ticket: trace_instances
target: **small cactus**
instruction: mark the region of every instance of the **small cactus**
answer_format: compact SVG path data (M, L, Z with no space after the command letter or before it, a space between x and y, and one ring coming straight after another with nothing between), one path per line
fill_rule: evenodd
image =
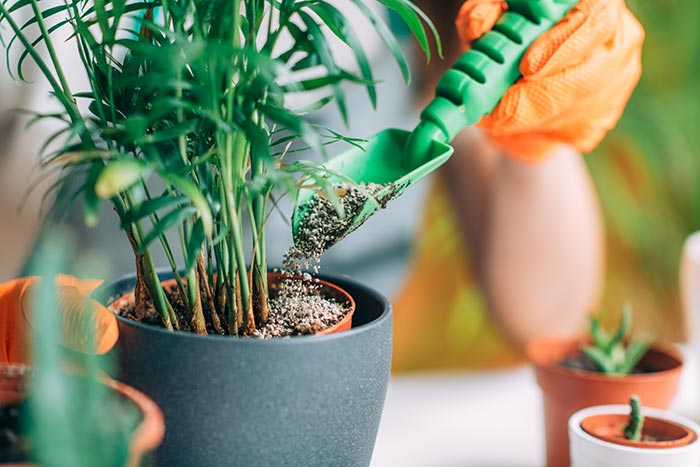
M645 338L632 340L626 347L623 339L629 328L631 319L631 312L629 306L625 305L622 310L620 325L613 336L602 330L598 321L595 317L590 317L590 334L594 345L584 347L580 350L596 365L600 372L612 375L624 375L630 373L645 354L651 343L651 339Z
M627 440L634 441L641 441L642 433L644 422L644 417L641 411L641 405L639 397L637 395L633 395L630 400L631 411L629 417L627 425L624 428L624 435Z

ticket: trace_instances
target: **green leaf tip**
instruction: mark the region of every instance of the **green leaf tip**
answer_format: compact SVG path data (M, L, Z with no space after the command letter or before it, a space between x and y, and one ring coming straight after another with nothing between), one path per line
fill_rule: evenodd
M607 334L600 326L599 320L591 315L590 320L590 338L593 345L580 348L585 356L597 367L600 372L611 375L625 375L631 373L635 369L650 347L652 340L647 337L632 339L626 344L625 337L631 325L631 308L628 304L622 308L620 323L614 335Z
M100 198L107 199L111 198L126 190L131 187L149 174L150 170L142 163L133 159L121 159L113 162L106 166L100 173L95 184L95 192Z

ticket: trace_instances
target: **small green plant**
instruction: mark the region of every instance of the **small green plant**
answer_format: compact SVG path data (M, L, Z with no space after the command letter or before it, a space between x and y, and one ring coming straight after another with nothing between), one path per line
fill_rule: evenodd
M627 424L624 428L624 435L626 439L633 441L641 441L644 422L644 417L641 411L641 405L639 397L637 395L633 395L630 400L630 405L631 409Z
M234 335L251 335L268 320L266 221L284 193L293 195L302 187L323 191L341 216L342 203L324 168L317 162L285 159L294 140L323 154L326 145L341 141L357 146L358 141L312 124L305 117L334 100L344 121L348 119L347 85L364 86L370 101L376 105L377 83L353 22L331 2L322 0L67 0L55 3L37 0L0 0L0 26L12 33L5 44L10 74L22 82L25 62L33 60L50 85L62 111L36 115L35 120L50 119L62 126L47 140L47 147L60 141L60 149L41 154L41 165L62 174L51 190L57 192L57 209L83 197L87 225L96 224L103 201L110 201L134 252L136 275L136 315L144 317L151 302L166 329ZM430 59L430 35L439 43L434 25L410 0L345 0L342 6L351 7L373 27L409 81L409 68L400 44L375 7L391 9L403 20ZM70 83L56 44L66 41L74 46L81 61L80 69L88 84L83 90ZM163 250L177 283L176 297L168 296L160 282L152 256L155 247ZM357 69L337 63L333 45L351 51ZM322 92L310 105L293 107L289 100L297 94ZM186 319L176 313L174 303L183 306ZM176 241L165 233L176 232Z
M651 343L651 339L645 338L633 339L626 345L625 338L631 322L631 311L628 305L624 305L622 310L620 324L614 334L609 334L602 329L598 320L594 317L590 317L590 335L593 345L582 347L582 351L596 366L600 372L612 375L624 375L630 373L645 354Z
M33 296L34 336L32 343L33 372L24 424L29 437L29 455L32 462L42 467L124 467L128 460L130 439L140 419L140 413L134 404L125 400L99 381L104 375L106 358L72 352L61 345L63 328L56 305L56 291L54 277L68 268L68 259L75 250L75 243L62 234L55 235L39 243L36 259L31 272L42 278ZM91 335L86 335L88 349L91 345ZM67 370L68 364L81 373Z

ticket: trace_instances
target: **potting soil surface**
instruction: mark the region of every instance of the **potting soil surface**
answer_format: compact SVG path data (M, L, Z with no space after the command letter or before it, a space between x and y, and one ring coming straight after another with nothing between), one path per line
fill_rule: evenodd
M602 373L598 368L596 364L580 351L575 351L577 352L568 355L556 363L561 366L572 370L593 372L598 373ZM631 372L631 374L637 374L650 373L646 369L636 366Z
M312 334L338 323L349 312L349 304L339 302L325 295L323 289L310 274L288 271L282 273L288 276L278 287L271 288L268 303L269 313L267 323L257 329L251 337L266 338ZM146 305L146 314L142 319L137 318L135 305L133 299L123 302L121 308L115 311L122 316L145 324L162 327L163 322L149 298ZM187 313L177 285L173 284L165 287L166 295L177 315L181 331L192 331L191 318ZM227 317L219 311L224 330L228 334ZM210 319L207 319L207 332L212 335L216 334Z
M21 421L21 415L24 409L24 404L20 403L16 404L0 405L0 464L18 462L25 462L28 458L28 440L23 428Z

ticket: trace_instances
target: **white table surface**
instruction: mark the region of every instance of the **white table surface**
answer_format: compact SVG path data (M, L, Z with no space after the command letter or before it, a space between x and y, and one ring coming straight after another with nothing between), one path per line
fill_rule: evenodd
M501 371L440 374L422 374L392 377L371 467L532 467L544 465L545 455L542 398L531 368L525 366ZM700 350L685 350L686 363L681 379L678 395L671 408L676 413L696 419L700 418Z

